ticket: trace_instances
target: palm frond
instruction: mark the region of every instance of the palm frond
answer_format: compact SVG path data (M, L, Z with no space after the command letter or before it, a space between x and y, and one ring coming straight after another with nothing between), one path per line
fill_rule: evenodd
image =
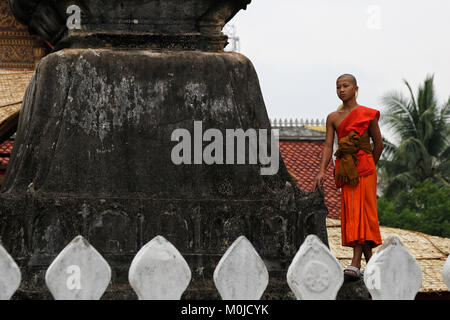
M384 145L383 154L386 158L390 158L394 155L397 150L397 146L389 141L384 137L382 137L383 145Z
M442 180L446 181L448 183L450 180L450 160L447 160L442 162L437 166L436 170L438 173L437 177Z
M397 92L390 92L382 97L382 103L387 107L383 114L383 118L382 123L385 124L397 134L404 138L412 135L417 136L418 134L415 122L413 116L410 111L409 103L406 99L401 93Z
M378 168L383 172L385 173L388 178L387 177L387 181L392 179L389 177L393 177L402 172L404 172L408 170L408 166L403 163L399 161L395 161L383 159L380 159L377 164Z
M450 145L447 145L446 147L441 153L439 157L439 158L445 160L449 160L450 162Z
M420 140L414 137L411 137L403 141L402 141L398 148L396 153L393 158L393 162L397 162L400 166L408 168L405 171L412 173L421 179L424 179L431 176L433 171L433 158L429 154L427 150L423 144Z
M434 87L433 80L434 82L434 75L427 75L423 85L419 86L418 95L418 106L419 114L423 114L427 109L431 108L435 108L437 104Z
M445 123L449 123L450 117L450 96L448 100L446 103L445 102L441 109L441 118Z
M433 126L437 124L436 117L436 112L435 107L431 107L427 109L419 116L418 126L419 136L419 137L422 142L427 146L428 142L433 135L435 131L435 127Z
M392 199L396 197L401 191L408 189L408 187L413 185L416 183L417 179L414 175L409 172L403 172L393 177L391 181L386 188L384 192L384 194L388 199Z
M411 87L407 80L404 79L403 81L407 87L409 91L410 95L410 98L412 103L412 107L416 110L418 109L417 105L416 100Z

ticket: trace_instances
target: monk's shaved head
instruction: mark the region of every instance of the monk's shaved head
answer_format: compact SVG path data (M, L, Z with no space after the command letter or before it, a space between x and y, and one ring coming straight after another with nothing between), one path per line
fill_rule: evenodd
M357 85L357 81L355 77L353 75L349 74L344 74L340 76L339 76L337 80L338 81L343 78L348 78L356 87Z

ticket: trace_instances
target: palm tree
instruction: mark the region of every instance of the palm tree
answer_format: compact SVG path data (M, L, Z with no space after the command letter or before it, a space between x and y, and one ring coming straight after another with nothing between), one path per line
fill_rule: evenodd
M381 176L384 181L384 195L392 200L401 190L408 190L417 182L429 178L441 186L449 186L450 178L450 99L439 108L437 104L433 82L434 76L427 76L423 84L418 89L417 97L415 97L408 82L404 80L410 95L408 99L398 92L390 92L383 96L382 101L386 108L382 120L393 132L400 141L399 146L384 138L385 149L382 159L378 162L378 166L381 170Z

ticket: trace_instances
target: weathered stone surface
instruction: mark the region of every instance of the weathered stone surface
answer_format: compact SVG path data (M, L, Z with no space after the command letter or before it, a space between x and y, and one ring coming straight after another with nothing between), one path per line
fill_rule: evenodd
M111 268L103 257L99 254L97 250L93 247L81 236L77 236L73 241L68 244L52 263L48 269L45 276L45 280L48 287L55 300L99 300L105 291L111 279Z
M137 294L140 300L179 300L186 289L191 279L191 272L186 261L175 247L163 237L157 236L142 248L137 254L130 267L129 274L129 282Z
M29 26L30 31L38 34L58 48L69 47L73 48L132 47L178 49L223 50L227 39L221 32L224 25L239 11L245 8L252 0L136 0L132 1L114 0L92 0L88 1L80 0L67 1L55 0L46 1L36 0L10 0L11 7L18 20ZM67 30L66 21L67 17L66 10L71 5L77 5L81 10L81 30Z
M0 201L0 234L7 249L18 258L24 279L16 297L50 296L43 282L43 273L54 258L75 236L82 235L106 258L112 269L112 282L104 298L137 298L127 281L127 269L138 250L157 235L162 235L182 252L192 271L192 280L183 298L219 298L212 279L212 273L220 258L234 240L242 234L249 239L268 267L271 278L263 298L283 298L292 296L284 279L287 267L307 234L316 234L327 244L325 217L328 213L321 192L307 193L299 189L291 179L280 156L280 172L273 176L260 176L260 165L174 165L171 161L171 150L177 142L171 142L171 133L179 127L193 132L193 121L202 121L204 129L269 129L270 125L256 74L251 63L243 56L231 53L173 52L158 52L143 50L80 50L70 49L51 54L42 60L25 97L15 144Z
M226 252L215 269L214 276L214 281L219 292L223 300L259 300L263 294L269 282L269 275L266 267L261 258L247 238L240 236L230 247Z
M291 289L299 300L334 300L343 282L343 272L338 260L316 235L309 235L300 248L293 260L287 272L287 280Z
M346 280L345 279L343 284L337 293L336 300L371 300L372 298L366 286L362 277L360 279L354 280L350 279Z
M4 248L0 245L0 300L9 300L19 287L21 280L21 274L20 270L18 266L14 260Z
M422 272L419 264L404 246L397 236L390 236L383 243L369 261L364 272L364 281L371 295L374 300L413 300L421 287L422 279Z

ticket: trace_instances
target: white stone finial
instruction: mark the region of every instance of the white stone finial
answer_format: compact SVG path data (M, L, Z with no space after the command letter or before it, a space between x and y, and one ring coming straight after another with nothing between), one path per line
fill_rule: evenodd
M157 236L142 247L133 260L129 272L129 282L140 300L179 300L191 281L191 271L186 261L177 249L167 240L161 236Z
M376 252L369 261L364 272L364 281L371 295L373 300L413 300L421 286L422 280L422 274L420 266L418 263L401 242L397 236L391 235L385 240L383 244Z
M442 270L442 274L444 282L450 290L450 255L449 255L445 262Z
M288 270L287 275L288 285L294 293L298 300L332 300L336 299L337 294L344 281L343 272L338 260L316 235L308 235L304 242L295 256Z
M45 277L46 284L54 298L57 300L99 300L104 293L111 279L111 269L107 262L93 246L82 236L78 236L65 247L48 268Z
M263 261L250 242L245 236L240 236L230 247L223 256L215 269L213 278L216 286L223 300L259 300L267 287L269 279L269 275L266 267Z
M19 287L21 282L21 273L19 267L13 259L5 249L0 245L0 300L9 300L13 295Z

